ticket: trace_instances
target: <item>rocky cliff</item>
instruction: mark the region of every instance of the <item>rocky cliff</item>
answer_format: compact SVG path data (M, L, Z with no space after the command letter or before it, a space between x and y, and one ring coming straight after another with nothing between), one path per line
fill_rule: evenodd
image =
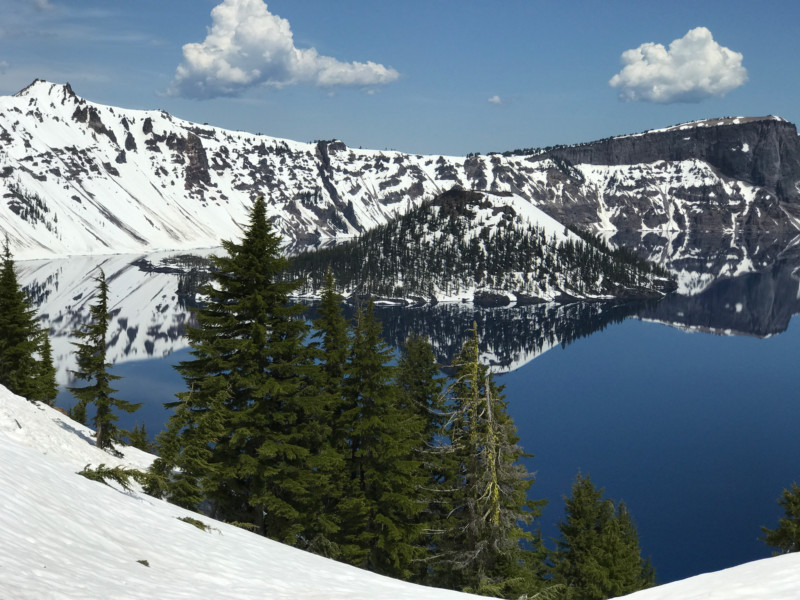
M781 201L800 203L800 142L795 125L777 117L768 116L760 118L728 118L700 121L635 135L610 138L585 144L557 148L544 152L541 156L565 159L574 164L609 165L630 165L663 161L674 162L697 160L704 162L725 177L760 187L776 196Z

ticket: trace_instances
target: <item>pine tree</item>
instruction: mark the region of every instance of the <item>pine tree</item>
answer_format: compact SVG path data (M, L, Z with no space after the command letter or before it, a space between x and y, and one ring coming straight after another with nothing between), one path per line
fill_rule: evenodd
M124 435L127 439L127 444L132 447L148 452L151 450L146 429L144 424L134 426L132 430L124 432Z
M447 416L443 391L446 380L440 376L440 371L432 345L427 338L413 334L406 340L398 363L397 376L398 403L402 404L411 414L416 414L421 424L414 454L419 462L421 486L415 491L415 500L425 508L417 518L424 528L423 545L427 548L434 548L436 543L435 532L438 523L446 517L449 505L443 500L439 486L443 482L447 468L447 455L442 436ZM416 566L414 580L421 583L428 582L430 572L427 560L420 560Z
M315 552L333 558L339 558L340 550L335 541L340 525L342 508L341 504L348 479L345 463L349 441L349 425L344 419L344 381L350 347L349 327L342 310L342 297L336 292L333 274L328 270L325 276L317 316L312 325L312 333L309 348L318 366L314 383L327 416L328 437L322 441L324 448L319 451L326 457L326 471L330 476L322 479L317 489L321 499L321 514L327 515L327 526L324 535L318 535L308 548Z
M35 312L30 306L27 297L18 282L7 238L4 243L2 263L0 267L0 385L4 385L12 392L32 400L46 398L37 398L37 389L43 381L35 355L40 349L42 333L36 322ZM39 392L44 393L42 388Z
M781 554L800 551L800 486L792 482L791 488L784 490L778 504L785 510L785 517L781 518L777 528L772 530L762 526L765 543L769 546L778 548L778 553Z
M345 491L347 499L342 503L343 525L341 549L345 561L391 576L405 579L412 575L415 561L423 557L427 552L422 545L422 525L418 517L425 506L415 500L425 479L416 450L425 427L416 409L399 401L393 384L394 368L389 365L392 355L381 337L381 325L375 318L371 299L357 314L345 386L346 407L342 417L349 425L349 455L347 459L349 479Z
M113 448L113 443L119 439L118 430L115 423L118 419L115 409L131 412L136 411L141 405L114 398L113 395L117 390L111 387L111 382L120 378L108 372L112 365L106 362L106 344L109 320L108 303L108 286L104 272L100 270L99 275L93 279L97 284L97 302L90 307L91 322L84 325L82 329L73 332L73 336L85 341L72 343L76 348L77 370L71 372L75 379L90 382L85 387L69 387L68 390L78 399L76 413L85 415L86 407L92 403L96 409L93 421L96 432L96 444L98 448Z
M316 357L320 362L325 376L324 387L333 395L341 396L349 349L348 324L342 313L342 297L336 292L334 278L329 268L325 276L318 309L318 317L313 324L312 339L319 340L312 343L312 347L317 349Z
M654 575L650 563L642 560L637 534L628 510L622 502L617 507L612 500L602 498L604 490L595 488L589 477L579 474L573 486L571 496L566 498L565 519L559 526L561 536L558 541L552 569L553 582L567 586L569 598L577 600L598 600L627 594L654 585Z
M456 379L450 390L452 416L447 429L451 447L450 474L443 487L450 492L451 509L448 518L441 523L443 533L437 546L438 555L434 565L438 580L448 586L478 593L506 596L532 592L540 586L537 575L528 569L532 554L541 555L541 540L523 528L539 516L544 502L528 500L527 494L533 478L519 461L527 456L518 444L519 439L512 419L507 413L502 388L496 385L490 370L479 361L477 325L473 324L472 337L465 344L455 363Z
M40 357L36 362L35 377L35 390L33 394L33 399L40 401L52 406L55 402L58 392L58 386L56 382L56 369L53 362L52 349L49 336L46 330L41 330L40 335L41 342L39 351Z
M158 438L160 455L150 472L164 479L163 491L170 502L191 510L197 510L199 504L206 498L210 482L217 480L219 465L213 462L213 446L224 433L223 425L225 389L210 395L210 403L206 410L191 410L192 392L178 393L180 400L175 406L175 411L169 420L167 428ZM220 378L215 383L224 383Z
M177 365L190 391L179 395L186 414L174 417L180 421L175 428L182 449L177 454L178 467L190 443L187 434L200 428L200 418L205 415L215 424L206 431L221 427L222 434L209 444L211 466L201 484L217 515L227 520L252 524L259 533L292 545L307 547L336 527L323 509L319 490L330 475L325 441L331 437L325 403L314 383L317 369L310 352L303 345L308 329L301 317L303 308L287 301L299 283L282 279L288 261L280 253L280 239L267 220L264 200L259 196L252 209L242 242L222 241L226 255L211 257L215 269L212 281L204 290L207 301L197 313L199 327L188 330L193 359Z

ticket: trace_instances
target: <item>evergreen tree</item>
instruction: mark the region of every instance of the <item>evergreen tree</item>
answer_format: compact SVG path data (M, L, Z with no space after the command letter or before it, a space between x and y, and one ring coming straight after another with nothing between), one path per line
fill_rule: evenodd
M415 492L415 498L424 508L418 518L424 529L423 545L431 549L435 548L435 528L447 515L449 504L444 502L439 487L445 478L447 469L447 455L442 436L447 418L444 392L445 378L439 375L440 370L431 343L427 338L415 334L408 337L402 349L397 371L397 384L398 402L411 414L416 414L421 426L419 430L420 436L416 444L415 455L419 462L421 486ZM413 580L424 583L428 581L430 573L427 560L418 562Z
M210 395L210 403L206 410L191 410L191 392L177 394L181 401L175 404L175 411L169 420L167 428L158 438L160 455L151 468L151 473L163 480L163 491L170 502L191 510L196 510L207 494L209 484L217 479L219 466L213 462L213 445L224 433L223 427L224 409L223 404L225 393L219 393ZM224 383L221 379L215 383Z
M441 527L444 532L437 546L438 554L434 569L438 574L437 579L447 586L484 594L509 596L536 591L541 585L537 575L528 568L532 555L541 556L542 548L540 539L523 528L539 516L544 502L527 500L527 493L533 478L519 461L526 455L518 444L516 428L506 410L506 402L490 371L479 359L477 326L473 323L472 338L466 342L455 363L456 379L450 390L452 416L447 431L450 441L452 454L449 479L444 486L450 493L451 510Z
M123 432L127 440L127 444L133 447L144 451L149 452L151 449L144 423L136 426L131 430Z
M30 307L28 299L18 282L7 238L4 243L2 262L0 266L0 384L6 387L12 392L32 400L43 399L35 397L46 393L44 389L44 376L40 372L35 355L41 348L42 333L36 322L35 311ZM52 357L50 357L50 367L52 367Z
M348 481L345 488L346 500L342 501L343 530L341 534L343 559L353 564L394 577L407 578L412 574L415 561L424 557L426 550L421 544L423 527L418 518L424 507L417 499L425 479L417 453L424 426L417 409L399 401L393 381L394 369L388 364L393 355L381 338L381 326L374 316L372 300L357 313L345 385L346 406L342 417L349 425Z
M77 370L71 372L75 379L89 382L85 387L68 387L69 391L78 399L75 415L85 414L86 408L89 404L94 404L95 414L93 422L96 432L96 445L100 448L113 448L113 442L118 441L119 435L115 423L118 419L115 409L134 413L141 405L114 398L113 394L118 390L111 388L111 382L120 378L108 372L112 365L106 362L106 344L109 320L108 303L108 284L101 269L99 275L93 279L97 284L97 299L95 304L90 307L91 322L84 325L82 329L73 332L74 336L85 341L72 343L76 348Z
M602 498L603 490L595 488L589 477L579 474L573 486L571 496L566 498L565 519L559 526L561 536L558 541L552 570L553 582L565 585L568 591L567 597L576 600L601 600L630 593L654 585L653 569L648 562L642 560L637 533L629 513L623 502L616 506L612 500Z
M242 242L222 241L226 255L211 257L215 270L211 284L205 287L206 303L197 313L199 327L188 330L193 359L177 365L190 391L178 395L183 406L173 427L181 447L176 457L177 465L188 459L186 451L192 444L188 436L194 431L211 453L208 462L213 465L200 482L218 517L233 521L252 524L259 533L289 544L307 547L336 528L323 508L319 489L325 489L330 473L328 444L330 429L325 403L314 383L317 370L310 352L303 345L308 329L300 316L304 308L287 302L299 283L282 279L288 261L280 255L280 239L267 220L264 200L259 196L252 209ZM204 436L218 427L222 433L212 441ZM209 420L208 427L201 427L200 421L205 415Z
M49 336L46 330L41 330L40 335L41 340L39 353L41 357L36 361L35 380L35 390L32 399L38 400L51 406L54 405L58 392L58 386L56 382L56 369L53 362L52 349Z
M781 518L777 528L772 530L762 526L765 543L769 546L778 548L778 553L781 554L800 551L800 488L796 483L792 483L791 488L783 491L778 503L785 511L785 517Z
M313 324L312 339L318 340L310 345L317 350L316 358L320 361L322 370L325 376L322 382L323 387L334 396L341 396L350 345L348 335L348 324L342 313L342 296L336 292L334 278L329 268L325 276L318 311L318 317Z
M339 529L342 509L341 503L348 480L345 462L348 451L350 426L344 419L344 379L347 368L350 346L349 327L342 310L342 298L336 291L333 276L329 269L326 275L316 318L312 326L311 342L309 348L318 366L315 385L329 422L325 425L330 427L328 437L324 441L326 448L328 478L322 480L318 489L321 498L323 514L329 515L329 527L325 535L312 542L310 549L315 552L333 558L340 558L340 549L334 540L335 534Z

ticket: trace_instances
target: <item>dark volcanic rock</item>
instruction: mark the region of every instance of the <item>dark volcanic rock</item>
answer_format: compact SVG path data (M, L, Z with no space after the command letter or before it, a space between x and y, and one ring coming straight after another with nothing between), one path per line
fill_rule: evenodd
M650 163L662 160L671 161L698 159L707 162L725 176L763 187L772 192L781 200L800 204L800 143L795 125L786 121L771 117L732 120L719 119L690 124L637 135L611 138L574 146L554 148L542 156L563 158L575 164L620 165Z

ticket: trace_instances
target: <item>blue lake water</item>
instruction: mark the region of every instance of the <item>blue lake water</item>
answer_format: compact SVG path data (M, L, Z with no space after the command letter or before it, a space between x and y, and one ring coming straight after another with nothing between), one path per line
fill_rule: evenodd
M688 333L667 326L630 319L569 346L548 351L521 369L501 377L525 448L536 455L527 465L538 474L532 495L551 500L541 519L545 536L557 536L555 524L563 515L563 497L578 471L587 474L613 498L625 500L637 525L644 554L651 557L659 580L665 582L769 556L771 551L759 540L761 524L774 528L781 513L776 502L783 488L800 478L800 451L797 361L800 356L800 328L795 317L785 334L767 339Z

